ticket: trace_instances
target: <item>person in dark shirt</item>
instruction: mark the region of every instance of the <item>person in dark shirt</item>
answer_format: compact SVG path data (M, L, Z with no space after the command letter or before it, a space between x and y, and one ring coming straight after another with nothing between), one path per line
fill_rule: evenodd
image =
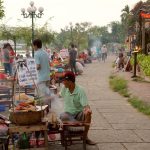
M123 69L124 67L124 56L122 50L120 50L119 54L118 58L119 56L119 60L118 67L119 69Z
M52 62L54 60L56 56L56 52L53 52L52 56L51 57Z
M71 68L71 71L75 73L77 76L76 63L77 51L75 49L75 45L73 44L71 44L71 50L69 52L69 64Z

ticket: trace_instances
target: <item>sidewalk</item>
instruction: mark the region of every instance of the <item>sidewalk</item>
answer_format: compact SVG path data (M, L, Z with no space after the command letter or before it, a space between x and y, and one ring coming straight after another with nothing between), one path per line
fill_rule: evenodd
M90 138L98 143L96 148L95 146L95 150L99 149L100 150L150 150L150 117L146 116L139 112L130 105L127 101L127 99L121 96L117 93L112 91L109 87L109 77L113 69L112 64L114 57L109 56L105 64L102 62L98 63L98 62L90 64L85 69L84 75L78 78L78 83L85 87L88 98L93 111L93 117L92 124L90 132ZM143 91L147 92L146 91L143 86ZM133 92L135 88L133 85ZM88 147L89 150L92 148ZM137 92L140 93L142 92Z

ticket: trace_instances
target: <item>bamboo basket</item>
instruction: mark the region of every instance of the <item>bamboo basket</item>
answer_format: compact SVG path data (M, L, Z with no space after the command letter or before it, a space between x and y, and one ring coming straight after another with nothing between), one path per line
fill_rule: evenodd
M30 125L34 124L41 123L42 120L41 120L44 114L42 113L44 113L43 110L39 110L41 111L34 111L24 112L18 111L20 112L15 112L11 111L10 114L10 118L9 118L12 123L19 125Z

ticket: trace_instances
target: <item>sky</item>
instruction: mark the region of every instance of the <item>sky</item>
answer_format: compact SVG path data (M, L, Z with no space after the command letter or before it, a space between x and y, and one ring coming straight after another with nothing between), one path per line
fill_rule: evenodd
M138 0L34 0L35 7L40 8L38 7L43 7L44 9L44 14L41 18L35 19L35 25L39 27L43 26L45 22L48 22L49 27L53 30L59 32L61 28L63 28L71 22L74 24L78 22L78 23L85 22L91 22L93 26L94 25L103 26L108 24L112 21L120 21L121 10L126 6L124 5L129 5L130 8L133 8L136 3L140 1ZM4 0L5 16L1 23L3 23L7 25L16 26L31 26L31 18L24 18L21 14L21 8L25 8L26 10L30 5L30 1L32 0Z

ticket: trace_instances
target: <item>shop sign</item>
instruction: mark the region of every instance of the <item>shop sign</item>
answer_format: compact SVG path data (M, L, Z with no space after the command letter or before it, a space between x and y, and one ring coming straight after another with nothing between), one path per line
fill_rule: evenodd
M142 18L146 19L150 19L150 14L147 14L142 12L141 14L140 14Z

